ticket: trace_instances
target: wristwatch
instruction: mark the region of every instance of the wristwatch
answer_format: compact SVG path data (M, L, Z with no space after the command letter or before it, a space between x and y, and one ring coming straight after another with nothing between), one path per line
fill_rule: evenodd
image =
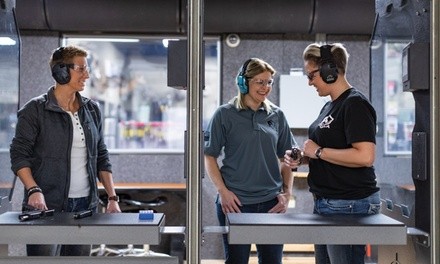
M322 153L323 147L319 147L315 152L315 157L316 155L317 159L320 159Z
M119 196L115 195L116 196L110 196L108 197L108 201L112 200L118 202L119 202Z

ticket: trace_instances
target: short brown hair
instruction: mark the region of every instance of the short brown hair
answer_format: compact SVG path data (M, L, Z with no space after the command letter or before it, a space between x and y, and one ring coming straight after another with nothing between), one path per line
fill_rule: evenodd
M55 50L54 50L49 62L50 68L52 68L55 64L62 63L68 64L72 63L73 58L79 56L83 57L87 57L88 53L86 50L77 46L69 45L71 46L60 47Z

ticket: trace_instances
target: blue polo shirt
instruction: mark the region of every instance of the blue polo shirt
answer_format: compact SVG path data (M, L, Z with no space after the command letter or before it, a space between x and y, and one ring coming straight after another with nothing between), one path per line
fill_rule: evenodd
M281 175L279 159L284 156L285 150L290 149L295 142L286 119L281 109L273 105L268 113L263 107L255 111L248 109L238 110L231 102L219 107L214 114L204 134L204 154L218 158L223 150L224 154L220 171L226 186L231 191L239 198L242 204L253 204L268 201L276 197L282 189L283 180Z

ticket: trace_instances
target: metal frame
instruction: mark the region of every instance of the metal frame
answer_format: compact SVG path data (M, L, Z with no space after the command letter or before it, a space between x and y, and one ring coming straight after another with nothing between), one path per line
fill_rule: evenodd
M431 1L431 49L431 74L430 72L431 86L430 94L431 102L431 138L431 152L430 154L431 174L430 180L431 194L431 264L440 264L440 250L439 246L440 228L440 219L439 198L440 182L439 178L440 174L440 167L438 163L440 156L439 148L440 144L439 140L440 134L440 118L438 109L440 105L440 87L439 74L440 70L439 55L439 46L440 37L439 33L440 25L439 19L440 11L440 3L437 1Z

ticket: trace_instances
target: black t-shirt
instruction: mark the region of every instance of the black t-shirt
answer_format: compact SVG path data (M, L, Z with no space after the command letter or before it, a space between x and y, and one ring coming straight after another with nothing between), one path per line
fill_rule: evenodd
M376 114L374 109L366 97L354 88L350 88L338 97L335 101L331 101L325 104L318 117L310 126L308 132L309 137L320 146L324 148L330 148L341 149L350 148L352 143L361 142L371 142L375 143L376 127ZM323 160L314 159L310 159L308 182L311 192L321 197L337 199L362 199L378 191L374 167L367 167L351 168L330 163Z

